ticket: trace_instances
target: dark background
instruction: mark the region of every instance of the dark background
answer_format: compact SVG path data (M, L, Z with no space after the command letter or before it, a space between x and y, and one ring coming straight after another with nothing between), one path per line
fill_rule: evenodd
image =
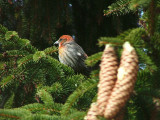
M68 34L74 37L77 43L81 45L88 55L98 52L101 49L97 45L97 40L99 37L108 36L108 37L115 36L128 29L136 27L137 23L138 13L130 13L126 15L118 16L107 16L107 17L103 15L103 11L108 9L107 8L110 4L115 2L115 0L110 1L104 0L0 0L0 23L6 27L10 30L18 32L20 37L29 39L34 47L35 46L41 50L53 45L53 44L61 35Z

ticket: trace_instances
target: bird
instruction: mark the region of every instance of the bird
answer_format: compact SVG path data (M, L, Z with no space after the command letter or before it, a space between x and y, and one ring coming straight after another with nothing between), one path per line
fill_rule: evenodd
M62 35L54 44L59 46L58 49L58 53L59 61L64 64L72 68L73 68L74 71L78 73L83 73L81 74L87 75L88 71L87 67L85 63L86 58L88 57L87 55L82 48L82 47L77 44L73 38L69 35Z

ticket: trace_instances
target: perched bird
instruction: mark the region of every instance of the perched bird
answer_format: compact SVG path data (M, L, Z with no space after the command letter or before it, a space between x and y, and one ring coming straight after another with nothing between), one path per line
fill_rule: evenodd
M69 66L74 69L75 72L81 73L87 75L86 72L87 74L87 68L84 61L86 61L84 60L88 57L87 55L84 51L74 40L71 36L67 35L63 35L59 38L60 39L53 44L58 44L59 46L58 50L59 54L59 61L64 64Z

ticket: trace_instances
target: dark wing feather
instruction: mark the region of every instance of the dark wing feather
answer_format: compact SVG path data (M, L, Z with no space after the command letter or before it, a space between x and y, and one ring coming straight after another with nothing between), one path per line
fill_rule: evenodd
M71 54L72 54L73 59L75 64L76 64L75 67L77 68L74 68L78 71L79 71L83 70L87 68L85 64L85 62L84 62L87 57L87 55L81 47L75 42L70 42L72 43L67 43L65 46L67 47L67 51Z

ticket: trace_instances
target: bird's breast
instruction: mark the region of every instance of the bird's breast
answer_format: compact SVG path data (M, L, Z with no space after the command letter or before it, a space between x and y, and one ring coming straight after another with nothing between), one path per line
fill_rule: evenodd
M64 56L64 52L65 52L63 47L59 47L59 52L58 50L59 54L59 61L64 64L65 64L63 59L65 59Z
M75 56L73 51L70 51L66 48L63 47L59 49L59 60L60 62L73 68L77 67L78 64L76 63L78 62L76 56Z

